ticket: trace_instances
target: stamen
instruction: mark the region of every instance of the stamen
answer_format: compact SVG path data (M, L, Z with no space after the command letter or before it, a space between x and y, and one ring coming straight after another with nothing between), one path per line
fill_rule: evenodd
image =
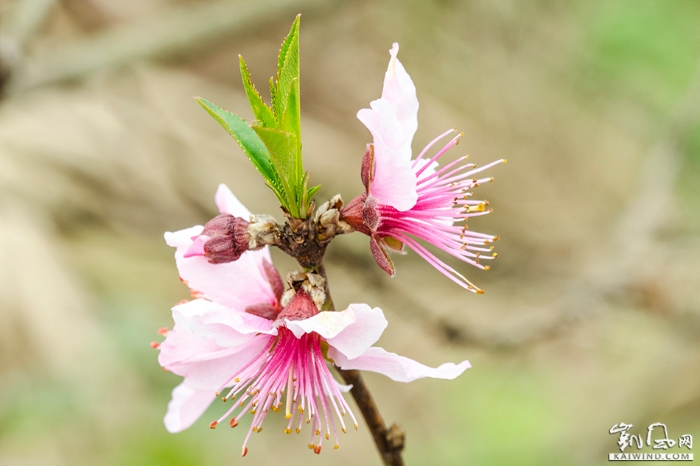
M287 384L287 394L285 411L285 415L288 419L292 417L291 408L292 395L293 383L293 362L289 369Z

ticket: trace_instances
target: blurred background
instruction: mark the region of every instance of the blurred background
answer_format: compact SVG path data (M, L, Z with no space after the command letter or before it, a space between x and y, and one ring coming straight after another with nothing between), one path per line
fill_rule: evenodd
M384 308L390 324L379 345L431 365L469 359L474 367L453 382L424 380L402 385L375 374L365 375L387 422L399 422L407 432L405 457L408 464L483 465L603 465L618 448L609 428L620 422L633 423L632 433L644 434L650 422L665 422L673 439L687 433L700 440L700 3L693 0L540 1L296 0L0 0L0 465L69 465L380 464L366 426L341 438L340 450L313 455L302 438L284 435L282 417L267 417L264 434L252 437L245 461L239 457L245 429L211 431L207 424L222 411L218 403L188 431L171 436L161 422L178 376L161 371L150 345L159 327L172 325L170 307L188 296L162 234L207 221L216 213L213 198L218 183L225 182L251 211L281 216L273 196L231 138L191 98L201 95L247 118L252 117L239 80L237 54L245 56L259 89L267 89L281 42L297 13L301 12L302 120L305 165L321 188L319 202L339 192L347 202L362 191L358 167L370 135L354 115L379 95L392 41L401 42L400 58L416 83L421 106L414 150L453 125L466 134L450 158L468 154L479 165L505 156L510 163L489 170L497 181L477 189L476 197L489 199L495 213L469 222L472 229L500 235L498 258L487 273L450 261L487 294L479 296L463 291L413 254L394 258L399 273L392 280L374 264L365 235L337 238L327 252L329 275L337 307L360 301ZM272 251L282 275L295 265Z

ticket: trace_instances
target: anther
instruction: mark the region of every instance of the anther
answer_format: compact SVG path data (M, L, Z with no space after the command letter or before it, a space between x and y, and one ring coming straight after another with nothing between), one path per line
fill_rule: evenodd
M319 446L314 447L314 453L318 455L319 453L320 455L321 449L321 445L317 445Z
M337 450L339 447L338 443L337 445L336 443L334 446L334 450L335 448Z
M247 455L248 449L246 446L243 446L242 449L242 457L245 457Z
M155 349L159 348L160 345L161 344L155 341L154 341L150 343L151 348Z
M343 433L347 433L346 429L344 427L342 428L341 429Z
M476 294L482 295L484 294L484 290L482 289L477 289L476 292Z
M354 424L354 429L357 430L358 429L358 425L356 424Z
M297 427L296 429L296 433L299 434L300 434L301 430L301 429Z
M257 412L256 411L255 409L251 409L250 412L251 415L253 415Z
M217 421L212 421L209 426L211 430L212 429L215 429L218 423Z
M224 402L227 402L227 397L223 397L220 399Z
M320 435L320 430L317 429L315 432L316 435Z
M315 447L315 445L310 443L309 445L308 443L308 448L310 449L314 449Z
M328 440L330 436L329 437L329 433L326 433L325 436L326 439Z
M493 257L495 258L499 256L498 255L497 253L493 253L492 256Z
M484 265L484 271L486 271L490 270L490 266L486 265L485 267Z
M169 331L167 327L162 327L157 330L157 332L158 334L163 336L167 335Z
M285 428L284 431L287 434L291 434L292 430L287 428Z
M258 427L260 428L257 428L257 433L260 433L262 431L262 427Z
M229 424L231 428L236 428L234 427L238 426L238 422L237 422L236 418L232 418L229 422Z

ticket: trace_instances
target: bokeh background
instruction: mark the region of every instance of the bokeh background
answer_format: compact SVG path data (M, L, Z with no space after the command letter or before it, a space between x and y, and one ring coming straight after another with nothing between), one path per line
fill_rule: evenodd
M155 329L171 325L170 307L188 295L161 234L204 222L216 214L212 198L218 184L225 181L252 212L280 214L274 198L231 138L191 98L199 94L249 118L237 68L237 54L244 55L261 90L274 72L278 48L295 15L301 11L302 119L305 166L321 186L319 201L339 192L347 202L361 191L359 165L369 134L354 115L379 95L392 41L401 43L400 58L415 81L421 105L416 149L453 125L466 133L451 157L467 154L479 165L505 156L510 162L490 170L496 181L477 189L496 211L469 224L473 229L500 235L497 259L488 273L450 262L487 292L477 297L455 285L412 254L396 258L397 276L390 280L373 262L366 237L358 234L336 239L328 251L327 266L337 306L360 301L384 308L390 324L379 345L429 364L469 359L474 367L454 382L424 380L402 385L375 374L365 375L386 420L400 423L407 432L405 457L409 465L602 465L617 448L611 425L626 421L641 435L652 421L666 423L673 439L687 433L700 440L700 3L692 0L534 1L384 0L380 1L284 0L1 0L0 5L0 333L0 465L71 465L380 464L366 427L342 437L339 450L313 455L302 438L282 434L283 420L268 416L265 432L252 438L248 458L239 457L245 429L207 429L222 407L217 404L188 431L171 436L161 422L177 377L161 370L149 342L160 339ZM276 263L284 275L295 265L275 252Z

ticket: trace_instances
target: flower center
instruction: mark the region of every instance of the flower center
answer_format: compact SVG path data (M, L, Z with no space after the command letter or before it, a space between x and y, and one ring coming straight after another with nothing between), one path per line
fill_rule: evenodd
M285 327L280 327L277 337L270 337L267 345L255 358L233 375L221 388L232 387L222 400L238 400L219 420L210 423L212 428L232 415L229 425L234 428L247 411L254 417L243 445L243 457L247 452L246 445L251 433L262 431L262 424L269 410L277 412L285 405L285 414L289 421L284 432L290 434L294 429L299 434L305 421L311 428L310 448L319 454L324 437L327 441L333 435L335 442L334 448L338 448L336 417L343 432L347 432L343 418L348 411L357 429L357 421L342 396L335 380L331 374L320 348L321 338L317 333L304 334L300 339ZM331 415L334 410L336 418Z

